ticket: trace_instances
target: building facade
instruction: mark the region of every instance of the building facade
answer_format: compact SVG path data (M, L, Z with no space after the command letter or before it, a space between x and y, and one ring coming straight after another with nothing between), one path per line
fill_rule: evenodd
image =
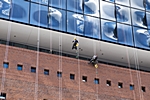
M150 64L149 60L150 56L149 49L150 51L150 37L149 35L150 25L149 21L150 17L150 4L149 0L0 0L0 52L1 66L0 71L1 81L1 95L0 99L15 100L90 100L149 100L150 96L149 91L149 78ZM94 54L98 55L99 66L96 70L92 65L88 64L89 60ZM78 38L79 44L77 51L71 49L73 43L72 42L74 38Z

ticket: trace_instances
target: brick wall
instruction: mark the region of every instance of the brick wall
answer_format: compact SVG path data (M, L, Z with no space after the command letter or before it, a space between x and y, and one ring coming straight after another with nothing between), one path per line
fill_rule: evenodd
M37 64L37 51L28 50L20 48L12 47L8 47L8 53L5 45L0 45L0 85L1 91L7 94L7 100L35 100L38 98L37 100L56 100L60 99L65 100L149 100L150 96L150 73L137 71L138 70L131 70L124 68L103 64L99 64L99 68L96 70L93 66L89 65L87 61L80 60L71 58L65 57L61 57L57 55L50 54L44 53L39 53L39 59ZM30 70L31 67L36 67L38 63L38 73L31 73ZM3 61L9 62L9 68L3 68ZM17 68L17 64L23 65L23 70L18 72ZM57 71L62 71L62 78L57 78ZM44 69L49 70L49 75L43 75ZM87 82L82 82L82 76L87 76ZM73 80L70 79L70 74L75 74L75 79ZM99 84L94 84L94 79L99 78ZM106 86L106 80L111 81L111 86ZM123 88L118 88L118 82L123 83ZM134 90L130 90L129 85L134 83ZM147 91L142 93L141 86L144 86ZM35 86L38 87L39 88L35 88ZM37 91L34 90L37 89Z

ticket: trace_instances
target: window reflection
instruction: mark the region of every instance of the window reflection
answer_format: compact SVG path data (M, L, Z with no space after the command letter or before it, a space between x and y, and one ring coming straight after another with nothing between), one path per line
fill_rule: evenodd
M10 19L22 22L28 23L29 15L29 2L27 2L23 0L12 0L12 6Z
M115 15L116 13L115 17L116 17L118 22L120 22L130 24L131 23L130 16L130 9L128 7L124 7L122 6L116 5L115 10Z
M114 2L114 0L101 0L104 1Z
M85 31L85 36L91 37L99 39L100 37L100 20L97 18L86 16L85 17L84 22L85 20L84 25L85 23L84 27L85 25L84 33Z
M144 0L145 2L145 6L146 10L150 10L150 0Z
M101 4L101 17L106 19L115 20L115 9L114 4L109 3L105 2L102 1Z
M149 31L145 29L134 27L134 34L135 42L135 46L138 47L148 49L150 49L150 31Z
M9 18L9 16L11 5L11 1L9 0L0 0L0 17L5 18Z
M116 22L107 21L105 20L101 20L101 24L102 34L102 39L107 41L116 42L117 42L118 39L117 32Z
M146 13L143 11L132 9L132 17L133 25L138 26L145 28L147 28L147 19L146 21L147 17L146 19Z
M73 11L81 13L83 12L83 0L67 0L67 9Z
M48 5L48 0L32 0L30 1L36 2L42 4Z
M79 34L83 35L84 27L84 19L83 15L74 13L72 12L67 12L67 32L70 32L75 34Z
M139 9L143 9L144 11L145 7L144 8L145 4L145 2L144 4L145 0L130 0L131 2L131 7L134 7Z
M118 4L129 6L129 0L116 0L114 1Z
M100 13L99 6L99 0L84 0L84 13L89 15L99 17L99 11Z
M66 9L66 0L50 0L49 3L49 5L55 7L59 8L63 8ZM68 0L70 1L72 0ZM68 1L67 0L67 2L68 2Z
M30 20L30 24L41 26L46 27L48 26L47 21L48 23L47 16L48 12L48 8L47 7L49 6L44 6L32 3L31 4L31 9Z
M147 25L150 30L150 13L148 12L146 12Z
M65 31L66 27L65 29L66 24L65 20L66 20L65 16L66 17L65 13L66 15L65 11L57 9L50 7L49 8L48 15L47 16L48 20L48 24L50 28L60 30Z
M126 25L122 24L119 24L118 22L117 27L117 31L118 39L118 43L124 44L127 45L133 46L133 41L132 30L131 26Z

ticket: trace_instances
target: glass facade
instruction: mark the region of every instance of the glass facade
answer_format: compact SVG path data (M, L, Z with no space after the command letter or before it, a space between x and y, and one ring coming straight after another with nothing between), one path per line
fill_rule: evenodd
M150 22L147 20L150 20L150 1L148 0L0 0L0 18L2 19L11 20L27 24L33 25L38 27L38 26L49 29L61 31L76 35L82 35L82 36L109 42L140 48L149 50L150 48Z

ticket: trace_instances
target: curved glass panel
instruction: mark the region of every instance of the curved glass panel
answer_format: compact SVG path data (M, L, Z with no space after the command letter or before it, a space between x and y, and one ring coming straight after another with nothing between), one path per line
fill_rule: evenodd
M144 0L145 2L145 6L146 10L150 11L150 0Z
M72 12L67 12L67 32L70 32L75 34L79 34L83 35L84 27L84 19L83 15L74 13Z
M101 17L106 19L115 20L115 9L114 4L109 3L105 2L102 1L101 4Z
M122 24L119 24L118 22L117 27L117 31L118 39L118 43L128 45L133 46L133 41L132 30L131 26Z
M147 22L146 17L146 13L143 11L133 9L131 10L132 12L132 19L133 25L138 26L145 28L147 28Z
M115 0L115 3L127 6L129 6L129 0Z
M150 29L150 13L148 12L146 12L146 16L148 29Z
M116 5L116 10L115 8L116 14L116 16L114 17L116 17L118 22L129 24L131 24L130 15L130 9L127 7L122 6L118 5Z
M137 47L146 49L150 49L150 31L149 31L145 29L135 27L133 28L134 34L134 39L136 48Z
M48 26L48 22L47 18L48 14L48 6L44 6L32 3L31 4L30 20L30 24L41 26L46 27Z
M112 42L117 42L118 38L116 27L116 22L107 21L105 20L101 20L101 24L102 36L102 40L104 40Z
M66 30L66 11L58 9L57 9L50 7L49 8L48 15L47 19L48 17L48 25L50 28L59 30L64 31Z
M36 2L42 4L48 5L48 0L32 0L30 1Z
M100 39L100 22L99 18L90 17L88 16L84 16L84 25L85 23L84 27L85 26L84 30L85 34L84 32L85 36L86 36L95 38Z
M49 5L53 7L62 8L66 9L66 0L50 0L49 3ZM69 1L70 1L71 0L69 0Z
M99 11L100 13L99 6L99 0L84 0L84 13L89 15L99 17Z
M20 21L21 22L28 23L29 17L29 2L22 0L12 0L12 6L10 18L12 20Z
M81 13L83 13L83 0L67 0L67 9L73 11Z
M144 0L130 0L131 2L131 7L134 7L139 9L143 9L144 10L145 9L144 5L145 7Z
M101 0L104 1L114 2L116 0Z
M0 0L0 17L3 18L7 18L8 20L9 17L11 5L11 0Z

